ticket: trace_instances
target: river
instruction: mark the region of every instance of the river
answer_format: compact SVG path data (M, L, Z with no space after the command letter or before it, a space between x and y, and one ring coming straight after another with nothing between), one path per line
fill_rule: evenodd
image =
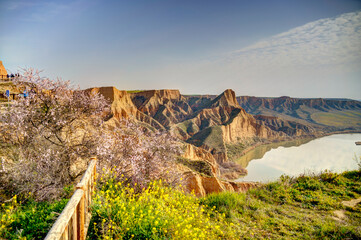
M356 146L355 141L361 141L361 134L337 134L315 139L305 139L287 142L264 145L257 147L250 151L236 161L248 170L248 175L237 180L238 181L253 181L266 182L276 180L283 174L295 176L305 173L312 172L318 173L326 169L336 172L341 172L347 170L357 169L357 164L355 158L360 159L361 153L361 146Z

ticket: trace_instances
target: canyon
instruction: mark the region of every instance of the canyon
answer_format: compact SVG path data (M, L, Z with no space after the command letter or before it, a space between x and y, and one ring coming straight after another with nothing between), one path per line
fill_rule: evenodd
M148 129L168 132L183 144L183 155L178 158L178 166L183 175L184 185L188 191L194 191L196 195L201 196L212 192L229 191L244 191L257 185L257 183L235 182L234 180L247 173L246 168L234 162L245 153L256 146L276 142L318 137L341 132L361 132L361 101L345 99L306 99L285 97L273 98L266 98L243 96L237 97L233 90L228 89L219 95L183 95L177 90L164 89L160 90L130 91L119 90L114 87L97 87L84 90L89 92L98 93L104 96L110 104L111 113L108 119L109 123L127 118L137 122ZM3 82L0 91L4 92L8 88L15 96L23 92L9 82ZM7 99L2 95L1 100L6 105Z
M124 118L131 119L140 123L150 129L168 132L179 140L183 145L184 153L178 160L179 168L183 173L185 181L184 185L188 191L192 191L200 197L212 192L229 191L243 191L258 185L256 183L234 182L239 176L247 174L247 170L232 161L237 158L256 145L302 138L318 137L337 132L361 132L361 102L353 100L341 99L299 99L287 97L273 98L265 98L241 96L237 98L233 90L228 89L218 96L212 95L183 95L177 90L166 90L125 91L112 87L89 88L85 91L100 93L108 100L111 107L111 118L117 120ZM339 117L343 121L340 125Z

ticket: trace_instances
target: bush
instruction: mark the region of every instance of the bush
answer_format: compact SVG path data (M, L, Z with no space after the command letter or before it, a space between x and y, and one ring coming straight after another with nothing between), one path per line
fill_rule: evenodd
M15 212L18 205L16 195L8 202L10 203L7 204L3 203L0 208L0 238L4 238L12 228L11 229L11 225L15 220Z
M7 148L1 151L6 159L0 158L0 188L11 193L20 194L32 192L37 201L59 199L65 186L73 183L84 171L90 156L96 156L98 160L98 169L103 169L107 172L114 167L119 175L126 174L132 183L145 184L155 179L162 178L172 182L176 180L178 175L174 166L177 157L180 153L180 144L167 134L156 131L150 131L132 121L114 119L109 124L108 120L113 116L110 112L109 104L99 92L99 89L83 90L73 88L70 83L59 80L55 81L41 77L38 72L30 70L14 82L19 89L28 89L29 94L26 98L22 96L11 102L11 106L5 111L0 112L0 148Z
M300 190L312 190L310 191L320 190L322 186L322 184L317 180L319 179L312 178L314 177L304 175L304 176L297 177L295 187Z
M110 177L100 188L95 196L92 208L93 217L90 225L89 234L89 239L102 239L106 238L123 239L236 239L236 235L230 224L227 224L221 214L214 214L213 218L210 215L195 196L186 194L181 190L168 187L159 180L151 183L139 193L122 182L117 182Z
M200 200L203 205L207 206L211 213L214 209L215 210L220 213L225 215L226 218L231 218L236 216L242 212L243 207L245 203L245 195L241 193L222 192L220 193L216 193L210 194Z
M0 210L0 239L44 239L44 238L57 218L60 214L67 203L69 199L64 199L50 203L51 202L36 202L31 198L22 204L18 203L15 195L9 203L3 204Z

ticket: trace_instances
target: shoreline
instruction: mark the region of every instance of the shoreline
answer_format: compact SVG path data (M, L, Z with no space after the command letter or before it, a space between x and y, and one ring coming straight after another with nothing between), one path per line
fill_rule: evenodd
M284 142L285 143L297 140L303 140L309 138L312 140L328 136L332 135L341 134L345 134L360 133L361 135L361 130L339 130L341 131L330 132L324 133L317 136L308 136L310 135L301 136L293 138L280 140L275 140L263 142L256 142L256 143L249 146L243 150L242 150L241 154L237 159L241 158L243 156L247 153L256 148L263 145L266 145L274 143L280 143Z
M241 157L236 160L238 160L237 164L243 164L240 162L245 161L250 162L256 159L262 159L253 154L245 159L240 159L244 156L249 152L253 150L258 147L270 145L270 149L266 150L266 152L267 152L273 149L277 149L280 146L285 146L281 144L285 144L290 143L292 144L293 141L301 140L305 140L309 139L309 141L299 144L302 145L308 143L313 140L318 139L325 137L334 135L347 134L347 135L352 134L361 134L361 130L344 130L346 131L341 131L329 132L322 135L323 136L313 137L293 138L292 140L286 141L270 141L267 143L258 143L249 147L249 148L245 149L244 153ZM259 181L250 181L248 180L244 181L240 179L242 179L248 175L248 163L247 165L247 166L243 168L247 170L247 174L244 175L240 175L238 179L231 180L238 183L240 182L245 183L257 183L262 184L267 182ZM273 143L276 143L276 145L272 146ZM281 143L278 146L277 143Z
M293 138L286 140L276 140L264 142L255 142L257 143L251 145L243 150L241 155L235 160L231 161L237 163L237 161L249 152L260 146L264 146L275 143L287 143L298 140L304 140L308 139L313 140L328 136L339 134L361 134L361 130L342 130L338 131L332 132L327 132L319 135L317 136L301 136ZM235 181L241 177L244 177L248 175L248 172L247 167L243 167L247 172L247 174L243 175L239 175L239 178L230 180L231 181ZM253 181L245 181L242 183L259 183L261 182ZM251 161L254 159L250 160Z

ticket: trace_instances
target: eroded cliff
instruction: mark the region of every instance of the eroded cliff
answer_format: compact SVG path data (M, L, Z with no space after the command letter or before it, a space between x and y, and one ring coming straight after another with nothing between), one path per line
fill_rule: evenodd
M266 99L251 97L236 97L234 90L228 89L218 96L208 95L182 96L178 90L156 90L129 92L119 90L113 87L101 87L87 90L103 94L111 105L111 110L113 119L131 118L155 129L169 131L184 144L184 153L179 158L179 166L184 174L185 184L188 190L193 190L197 195L202 196L207 193L227 190L232 191L242 191L256 185L252 183L235 183L231 180L247 173L245 169L229 160L230 155L233 159L246 148L258 143L286 140L296 138L319 136L327 126L313 121L312 114L345 110L359 111L361 104L356 101L338 101L311 99L303 101L286 97L271 99ZM253 115L247 112L262 113L262 115Z

